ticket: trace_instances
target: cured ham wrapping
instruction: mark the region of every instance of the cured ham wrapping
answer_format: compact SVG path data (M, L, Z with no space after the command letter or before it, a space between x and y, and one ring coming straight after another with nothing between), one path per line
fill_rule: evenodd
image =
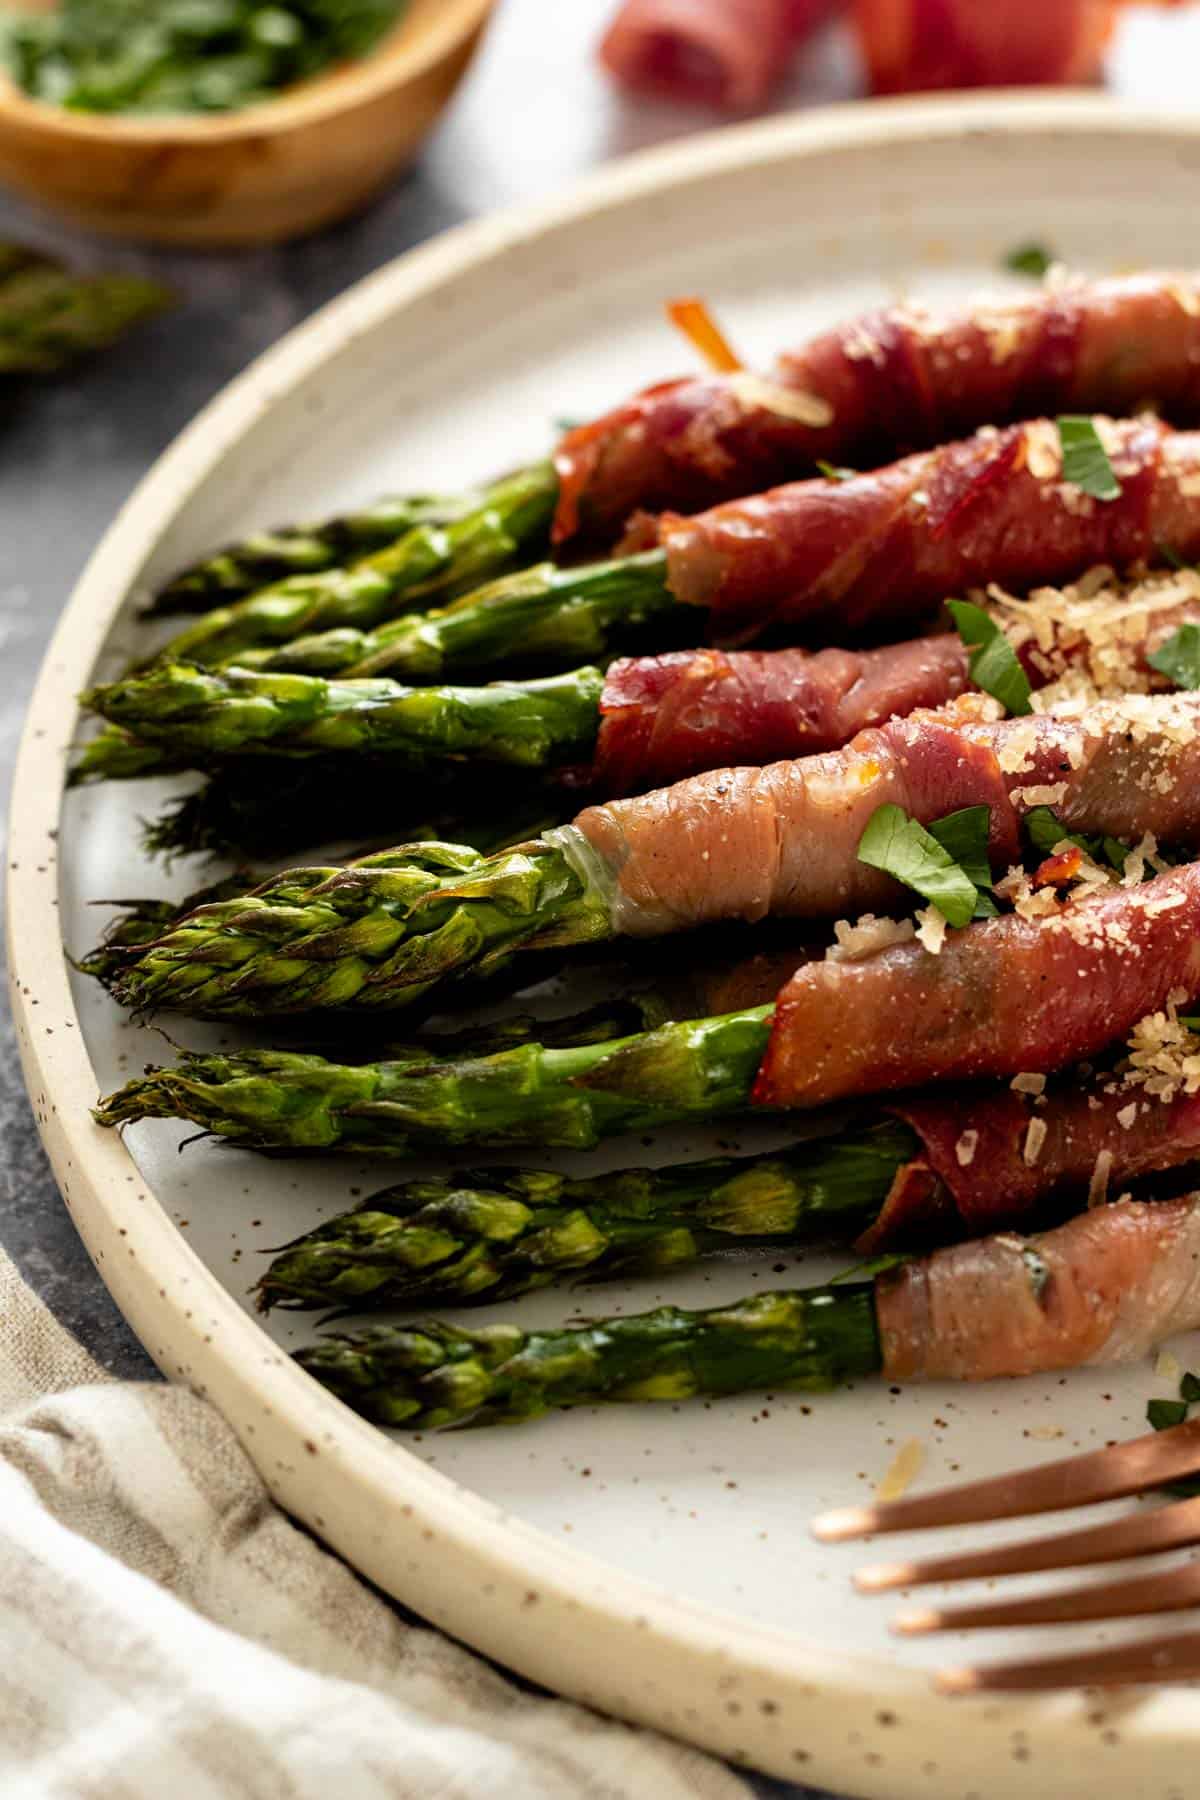
M837 0L625 0L599 47L601 61L618 81L636 92L659 93L670 99L745 110L760 105L785 69L791 53L833 10Z
M969 684L967 653L957 635L942 635L866 652L838 650L727 653L708 649L617 661L608 671L601 701L602 720L592 773L597 789L613 797L669 785L693 773L738 763L762 764L841 746L863 729L919 708L936 707L962 693Z
M854 16L873 93L884 94L971 87L1078 83L1094 79L1117 9L1115 0L960 0L855 0Z
M784 356L765 374L710 375L657 383L606 415L566 433L554 456L560 484L554 536L561 542L576 534L613 535L636 508L690 511L812 471L817 460L870 465L904 450L934 445L984 426L1066 411L1125 413L1152 402L1177 425L1200 417L1200 276L1163 273L1072 283L965 311L937 315L912 305L884 309L837 328Z
M999 1235L951 1247L887 1273L876 1281L875 1300L885 1378L896 1381L951 1379L976 1380L1138 1360L1164 1339L1200 1326L1200 1200L1193 1196L1170 1202L1124 1203L1084 1213L1058 1229L1028 1238Z
M1034 806L1053 805L1068 828L1137 839L1149 830L1165 841L1194 842L1200 839L1200 695L1134 696L1096 704L1084 719L1048 715L995 722L980 719L981 701L969 695L939 713L918 713L861 733L845 749L767 766L717 770L643 796L587 808L571 825L551 834L610 893L614 928L627 936L652 936L720 920L834 916L884 908L903 893L888 876L857 861L857 847L877 807L892 802L925 824L969 805L990 807L992 866L1001 869L1018 859L1020 815Z
M1200 1157L1200 1096L1181 1094L1165 1101L1106 1077L1083 1088L1059 1086L1038 1095L981 1087L915 1097L886 1109L909 1125L921 1142L921 1154L900 1169L878 1217L856 1246L864 1254L941 1238L975 1237L1001 1228L1037 1222L1054 1197L1080 1201L1108 1168L1114 1192L1144 1175L1180 1167Z
M779 995L772 1033L754 1088L754 1103L770 1107L805 1107L937 1081L1058 1070L1125 1039L1139 1019L1200 992L1200 865L1191 864L1156 877L1139 888L1107 889L1036 921L1013 914L948 934L938 955L916 943L898 944L857 961L810 962L798 970Z
M656 531L667 557L669 586L678 601L710 609L712 635L725 642L745 641L778 627L794 634L836 620L839 632L910 619L950 596L992 581L1012 590L1067 579L1098 563L1123 567L1156 557L1165 545L1186 561L1200 555L1200 433L1171 433L1155 421L1098 421L1122 489L1117 499L1100 501L1064 479L1057 430L1044 419L973 437L839 483L824 480L796 483L695 515L665 514Z

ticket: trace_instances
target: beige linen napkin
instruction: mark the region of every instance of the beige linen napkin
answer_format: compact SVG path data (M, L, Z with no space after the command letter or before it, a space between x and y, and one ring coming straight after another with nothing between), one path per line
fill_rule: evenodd
M13 1800L492 1800L747 1800L749 1788L705 1755L561 1702L522 1692L482 1661L430 1630L413 1627L277 1510L229 1429L211 1405L180 1386L113 1382L59 1326L0 1251L0 1795Z

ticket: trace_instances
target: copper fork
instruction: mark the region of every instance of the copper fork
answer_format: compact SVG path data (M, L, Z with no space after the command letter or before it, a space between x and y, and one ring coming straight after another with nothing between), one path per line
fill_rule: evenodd
M949 1487L932 1494L827 1512L811 1526L818 1539L831 1542L894 1532L1029 1516L1144 1494L1200 1472L1200 1417L1159 1432L1020 1472ZM936 1583L1070 1569L1162 1553L1200 1544L1200 1500L1197 1496L1138 1511L1098 1525L978 1551L962 1551L922 1560L882 1562L860 1569L854 1579L860 1592L875 1593ZM907 1635L962 1629L1072 1623L1154 1615L1200 1606L1200 1561L1185 1566L1048 1595L975 1604L911 1608L895 1617L892 1629ZM933 1679L942 1692L957 1694L993 1690L1042 1690L1068 1686L1114 1686L1200 1677L1200 1630L1080 1654L943 1669Z

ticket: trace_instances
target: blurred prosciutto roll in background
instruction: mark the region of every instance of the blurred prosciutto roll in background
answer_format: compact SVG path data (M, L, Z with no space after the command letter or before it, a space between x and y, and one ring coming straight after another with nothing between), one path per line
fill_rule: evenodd
M741 110L761 106L802 42L842 4L842 0L625 0L600 46L601 61L622 84L637 91L655 93L677 100Z
M968 87L1087 82L1099 75L1101 55L1118 8L1116 0L854 0L854 14L871 88L878 94Z

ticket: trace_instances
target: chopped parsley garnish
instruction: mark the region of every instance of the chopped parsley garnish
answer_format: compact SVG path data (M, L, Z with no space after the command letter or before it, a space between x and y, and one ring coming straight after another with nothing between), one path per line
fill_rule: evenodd
M1076 846L1097 864L1105 862L1117 872L1121 872L1131 848L1121 840L1105 835L1089 835L1073 833L1066 829L1050 806L1038 806L1030 809L1023 821L1032 847L1045 857L1051 855L1057 846L1065 842Z
M819 472L824 478L838 482L844 482L854 477L859 471L849 467L834 465L822 459L817 459L816 466Z
M961 809L929 825L928 831L976 886L977 898L973 916L977 918L998 916L998 909L991 895L992 877L989 854L990 809L985 803Z
M980 886L937 837L938 828L949 829L951 841L965 844L974 867L980 869L976 824L962 825L964 814L984 814L986 846L986 807L970 808L926 828L893 803L881 805L870 819L858 845L858 861L887 873L936 907L951 927L963 927L975 916L980 899ZM991 876L984 852L982 865L990 888Z
M1200 624L1187 620L1154 652L1146 658L1151 667L1168 677L1178 688L1193 690L1200 688Z
M969 651L969 671L976 686L996 699L1013 715L1025 715L1031 712L1031 689L1029 681L1012 646L1003 631L983 609L969 602L951 599L947 605L959 634Z
M1190 1407L1200 1401L1200 1377L1189 1371L1183 1375L1179 1388L1179 1400L1153 1399L1147 1403L1146 1414L1148 1423L1158 1432L1183 1423L1188 1419ZM1200 1494L1200 1479L1192 1476L1164 1485L1163 1491L1178 1497L1194 1497Z
M1014 247L1004 258L1004 265L1010 272L1037 278L1043 278L1056 260L1048 249L1034 240Z
M554 430L560 435L564 435L576 429L585 421L578 417L561 415L554 418L552 422Z
M1109 457L1092 418L1080 415L1064 415L1056 419L1061 451L1063 478L1100 501L1111 501L1119 498L1122 490Z

